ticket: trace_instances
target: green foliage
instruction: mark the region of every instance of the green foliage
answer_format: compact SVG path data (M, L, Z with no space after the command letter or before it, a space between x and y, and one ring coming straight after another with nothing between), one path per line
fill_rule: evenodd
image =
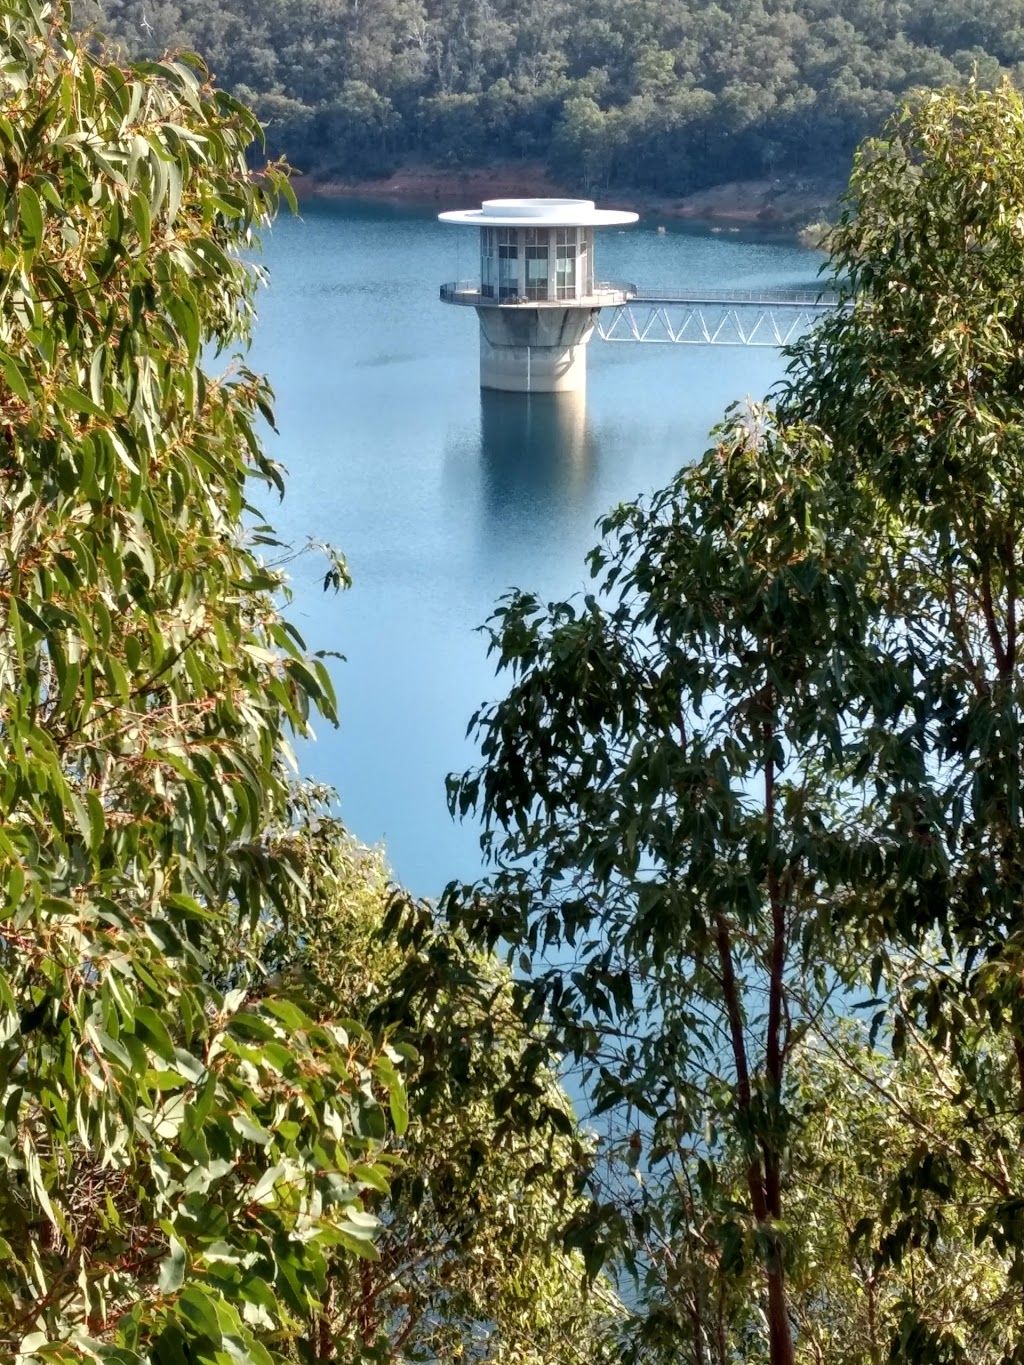
M833 237L833 260L856 294L854 305L798 350L782 410L824 430L872 523L862 594L870 624L860 651L850 661L846 712L858 720L846 743L846 759L872 800L861 804L864 846L872 849L855 922L882 973L893 947L916 952L938 938L945 961L911 976L901 1002L901 1030L915 1023L949 1053L970 1115L995 1157L986 1166L990 1197L974 1223L974 1236L1012 1259L1010 1283L1018 1284L1024 1259L1018 1210L1024 1034L1020 989L1022 858L1020 745L1022 710L1018 595L1023 557L1021 359L1024 328L1018 288L1019 244L1024 227L1024 109L1019 93L1006 85L991 95L976 89L934 97L896 119L885 139L864 149L855 168L848 207ZM1006 1112L1017 1116L1010 1135L990 1127ZM927 1177L916 1172L910 1187L927 1188Z
M848 1022L810 1034L792 1053L788 1100L797 1118L787 1173L789 1226L794 1230L787 1291L798 1360L809 1365L880 1365L880 1361L929 1359L968 1360L974 1365L998 1365L1011 1356L1023 1328L1019 1289L1007 1280L1012 1259L975 1240L973 1225L989 1199L989 1173L978 1147L978 1129L965 1109L955 1068L919 1035L911 1034L899 1058L869 1044L865 1027ZM742 1217L744 1173L743 1154L735 1145L721 1152L716 1189L709 1188L705 1158L694 1154L676 1166L674 1182L662 1190L651 1213L642 1297L645 1311L636 1328L633 1358L648 1361L670 1359L729 1365L738 1358L756 1365L767 1360L755 1268L745 1251L750 1236ZM988 1137L1009 1138L1013 1122L1004 1116Z
M380 1103L380 1054L363 1030L326 1011L313 1020L293 991L261 987L256 932L268 915L284 916L308 895L289 856L268 844L268 832L291 820L286 764L291 734L304 733L311 710L333 717L331 682L273 603L279 579L265 568L245 524L251 480L275 487L279 474L260 448L255 424L270 413L267 386L240 363L214 377L202 360L247 335L257 274L242 259L286 184L273 168L257 183L244 167L257 122L193 63L162 62L131 70L98 63L68 34L65 15L29 0L0 4L0 521L0 1097L0 1354L23 1361L270 1361L321 1300L326 1259L338 1247L370 1257L375 1224L362 1196L387 1180L377 1158L388 1125ZM387 1073L394 1112L401 1085Z
M210 361L246 337L258 273L244 261L285 183L273 166L256 182L245 168L256 119L187 61L125 69L95 60L34 0L0 2L0 503L0 1091L0 1352L27 1365L45 1361L197 1362L362 1359L657 1360L1020 1365L1024 1263L1020 584L1024 581L1021 246L1024 230L1024 105L1011 86L921 100L860 156L832 257L851 302L797 349L777 406L733 413L705 458L650 501L616 509L591 560L597 591L571 604L512 594L493 620L492 644L513 688L477 719L485 766L452 783L453 807L482 811L494 874L480 887L448 889L449 929L421 905L389 905L383 872L288 775L291 737L335 711L329 676L281 616L249 488L280 483L255 434L271 395L240 359L215 376ZM569 97L556 61L532 72L595 158L632 109L659 109L667 137L698 86L672 95L654 7L637 5L633 23L653 33L620 58L647 88L611 111L618 77L598 71ZM543 14L465 8L463 44L437 50L436 118L467 139L470 107L527 109L521 72L487 105L485 52L503 34L538 55ZM367 117L384 144L398 129L370 7L352 7L347 40L365 66L309 97ZM579 1061L606 1138L598 1151L580 1132L557 1079L562 1051ZM755 85L735 67L712 94L737 137L765 116ZM636 1279L636 1314L626 1333L600 1269L611 1247ZM877 1049L834 1018L867 976ZM501 942L518 956L519 987L480 950ZM594 12L578 33L614 47L611 17ZM306 96L275 92L290 117Z
M392 1062L403 1067L409 1091L390 1089L395 1142L391 1154L402 1161L389 1189L370 1196L382 1222L374 1263L336 1256L327 1267L330 1337L341 1358L452 1360L463 1354L499 1365L598 1365L606 1359L621 1310L604 1282L588 1292L581 1253L561 1248L561 1231L586 1208L579 1188L593 1163L593 1149L580 1133L565 1095L551 1071L534 1067L528 1087L519 1083L525 1060L537 1037L516 1008L508 973L437 924L430 906L405 904L402 917L415 943L401 947L390 929L397 911L381 854L357 847L311 792L313 819L303 819L284 839L316 894L269 937L263 955L268 972L301 988L313 1017L329 1016L341 999L354 1017L369 1022L397 1019Z
M536 972L535 991L560 1038L591 1070L597 1111L625 1105L649 1130L649 1160L657 1165L704 1143L706 1180L713 1184L718 1145L740 1142L748 1178L740 1213L752 1232L747 1252L765 1265L774 1362L793 1359L785 1308L782 1173L792 1120L785 1098L785 1059L828 995L827 960L841 971L843 947L828 935L827 887L841 876L816 755L841 743L835 658L857 643L864 625L854 590L860 538L846 489L828 478L829 450L809 432L781 434L754 411L737 415L716 449L647 505L623 506L603 523L609 540L590 557L601 594L543 609L534 598L516 593L496 613L492 646L516 680L507 698L478 718L485 768L452 785L453 804L482 811L496 873L483 893L453 889L448 908L477 935L525 947ZM576 969L565 975L563 953L573 953ZM843 573L823 573L824 564L850 565Z
M134 53L155 55L180 47L202 51L227 88L244 90L269 125L271 144L302 169L322 174L387 175L399 160L424 160L441 167L529 157L545 161L564 182L597 192L611 185L680 194L737 178L791 177L844 181L858 140L877 131L901 93L977 78L988 85L1024 64L1024 27L1014 4L999 0L925 0L908 7L875 0L839 0L825 7L813 0L727 0L710 6L690 0L594 0L582 7L567 0L284 0L272 6L239 0L212 7L201 0L82 0L78 21L95 24Z
M1017 275L1024 216L1024 105L1009 86L990 96L976 90L936 97L899 119L885 142L866 148L854 174L849 207L833 238L834 261L856 295L855 306L829 323L796 353L784 409L825 429L875 525L865 589L871 600L871 692L863 676L850 678L871 729L865 731L858 762L883 799L904 802L920 848L911 868L903 823L883 839L888 885L882 921L888 932L910 940L939 927L952 956L970 950L964 966L1012 958L1019 919L1021 705L1017 598L1021 556L1022 320ZM1018 1028L1022 1021L1000 967L970 975L980 991L1009 992L993 1003L992 1022Z
M859 1031L850 1028L800 1053L794 1060L794 1101L804 1113L791 1175L793 1223L802 1231L791 1283L791 1302L802 1352L808 1361L826 1360L831 1365L870 1365L889 1358L894 1343L899 1343L897 1359L926 1359L925 1344L976 1365L997 1365L1011 1357L1024 1329L1019 1288L1008 1281L1013 1259L974 1238L975 1228L991 1198L990 1175L956 1069L919 1035L910 1034L899 1058L867 1047ZM1004 1116L992 1125L986 1137L994 1146L1013 1141L1013 1123Z
M987 93L975 87L918 101L859 155L845 213L832 238L834 268L849 302L796 349L776 408L734 414L705 458L648 503L620 508L603 523L606 541L590 558L598 589L580 602L543 605L526 593L506 598L492 621L492 647L513 681L508 697L476 717L484 767L452 782L453 807L482 813L493 873L483 886L448 890L448 912L477 938L523 951L524 988L554 1037L589 1067L596 1108L614 1114L619 1156L642 1177L644 1197L610 1188L595 1215L628 1246L640 1282L657 1288L645 1349L659 1313L678 1329L680 1302L691 1304L688 1342L694 1361L831 1359L865 1327L858 1306L870 1287L875 1317L857 1361L1019 1362L1023 1348L1016 1307L1024 1264L1021 1177L1024 1065L1020 583L1024 582L1024 489L1019 261L1024 227L1024 103L1011 86ZM818 1035L837 1048L855 1083L829 1117L865 1135L890 1125L886 1166L852 1163L838 1185L850 1241L866 1259L836 1257L824 1279L813 1265L839 1227L827 1180L828 1144L800 1096L799 1059ZM857 1060L828 1019L863 976L892 1058ZM727 1349L700 1328L724 1323ZM906 1059L911 1038L928 1084ZM927 1293L913 1282L918 1270L936 1278Z

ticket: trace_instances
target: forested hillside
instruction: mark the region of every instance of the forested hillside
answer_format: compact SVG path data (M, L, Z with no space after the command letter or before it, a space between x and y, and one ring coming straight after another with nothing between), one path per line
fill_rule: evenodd
M339 717L326 658L309 652L286 612L285 548L254 506L284 483L259 439L272 391L244 362L260 276L250 254L289 185L277 168L247 169L254 116L179 61L119 68L80 48L59 5L0 0L0 1326L0 1361L26 1365L343 1365L1024 1365L1024 403L1024 98L1017 89L951 91L905 111L856 167L829 248L831 277L846 301L791 347L772 401L730 409L709 450L659 492L613 509L588 560L593 591L558 603L519 589L502 597L486 629L505 693L472 718L480 765L448 780L451 812L480 819L486 876L425 903L390 887L383 859L351 843L325 790L293 779L295 741ZM570 1069L588 1118L581 1125L557 1079ZM347 584L345 561L326 546L325 587Z
M409 160L454 168L511 159L542 159L564 184L598 193L613 185L681 195L732 179L785 176L845 178L855 144L878 129L900 94L915 87L955 84L975 75L982 85L1024 72L1024 4L1019 0L725 0L704 4L692 0L361 0L82 0L78 24L95 24L138 56L191 47L205 56L221 84L242 94L269 125L271 146L307 172L354 177L385 175Z

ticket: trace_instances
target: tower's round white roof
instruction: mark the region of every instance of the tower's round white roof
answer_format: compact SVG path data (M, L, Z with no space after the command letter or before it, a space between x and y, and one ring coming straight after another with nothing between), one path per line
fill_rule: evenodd
M597 209L591 200L560 198L488 199L477 209L444 212L438 215L440 221L475 226L518 227L537 227L610 226L636 222L639 216L635 212Z

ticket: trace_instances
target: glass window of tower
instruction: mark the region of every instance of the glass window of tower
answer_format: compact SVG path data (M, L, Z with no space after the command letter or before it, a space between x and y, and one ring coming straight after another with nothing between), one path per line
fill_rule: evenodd
M524 244L526 275L526 297L532 300L546 300L548 296L549 266L548 233L547 229L526 229L524 235Z
M577 268L578 232L576 228L557 228L556 233L556 296L560 299L574 299L577 295Z
M483 298L494 299L497 293L498 281L497 250L496 231L492 228L482 228L481 233L481 294Z
M498 300L509 300L519 296L519 277L518 244L515 230L501 228L497 230L498 264Z

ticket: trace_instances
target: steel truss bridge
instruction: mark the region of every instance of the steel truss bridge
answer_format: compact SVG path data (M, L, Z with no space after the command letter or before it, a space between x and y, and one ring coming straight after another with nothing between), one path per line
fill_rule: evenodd
M602 306L595 329L602 340L610 342L643 342L659 344L729 345L781 347L813 327L823 315L841 305L838 294L812 291L763 290L757 291L702 290L696 291L642 290L632 286L619 286L628 294L624 301Z

